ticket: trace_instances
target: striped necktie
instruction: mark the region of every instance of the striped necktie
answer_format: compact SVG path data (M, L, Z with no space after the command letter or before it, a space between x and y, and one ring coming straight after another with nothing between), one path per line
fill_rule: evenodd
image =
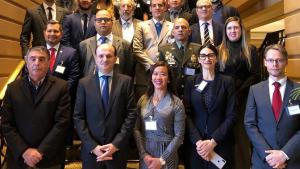
M202 45L205 45L211 43L210 40L208 27L209 23L205 22L204 24L203 22L204 28L204 44Z

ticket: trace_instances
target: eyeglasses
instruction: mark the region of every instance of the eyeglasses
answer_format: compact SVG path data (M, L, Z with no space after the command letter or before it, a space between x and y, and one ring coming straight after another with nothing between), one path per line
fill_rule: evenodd
M199 58L202 60L205 60L205 58L208 58L209 60L212 59L216 57L215 53L210 53L208 54L199 54Z
M277 60L271 59L265 59L265 61L269 64L273 64L275 61L275 64L282 64L287 60L283 59L275 59Z
M112 21L112 19L110 18L96 18L95 21L99 23L103 23L101 22L107 23Z
M202 9L208 9L212 7L211 5L200 5L202 6L198 6L195 8Z

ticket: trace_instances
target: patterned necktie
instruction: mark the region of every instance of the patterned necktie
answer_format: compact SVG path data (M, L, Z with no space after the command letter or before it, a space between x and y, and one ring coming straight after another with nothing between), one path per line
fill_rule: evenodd
M279 117L282 105L282 101L281 94L279 89L281 85L279 82L274 82L273 84L275 88L273 95L272 102L272 108L274 115L274 116L277 122L279 119Z
M49 63L50 61L49 65L50 71L53 72L53 70L55 62L55 53L56 49L54 48L50 48L50 59Z
M109 94L109 81L108 81L110 76L107 76L104 75L100 77L103 79L103 84L101 96L102 102L106 113L108 110Z
M51 7L47 7L48 11L48 20L52 20L52 8Z
M107 38L105 36L101 36L99 40L100 44L102 44L106 43Z
M160 37L160 35L162 28L162 24L159 22L158 21L155 25L158 37L159 35Z
M86 14L84 14L82 15L83 19L83 29L84 37L86 35L87 27L87 21L88 15Z
M204 45L211 43L210 42L209 32L208 27L209 23L206 22L202 24L204 24Z

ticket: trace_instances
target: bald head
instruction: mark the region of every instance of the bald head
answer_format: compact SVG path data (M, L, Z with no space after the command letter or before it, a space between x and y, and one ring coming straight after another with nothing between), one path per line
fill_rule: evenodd
M191 31L189 25L189 23L183 18L178 18L174 20L173 31L172 29L172 34L174 37L176 41L181 41L179 42L186 43L188 40L189 35L190 37Z

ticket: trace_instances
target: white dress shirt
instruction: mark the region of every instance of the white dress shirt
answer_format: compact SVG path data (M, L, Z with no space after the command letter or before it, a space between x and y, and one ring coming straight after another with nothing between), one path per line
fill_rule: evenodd
M121 18L119 19L121 19L122 27L122 33L123 39L124 39L130 43L131 43L132 40L134 35L134 28L133 24L132 19L131 19L127 21L126 21ZM126 27L126 22L130 23L129 24L128 27Z

